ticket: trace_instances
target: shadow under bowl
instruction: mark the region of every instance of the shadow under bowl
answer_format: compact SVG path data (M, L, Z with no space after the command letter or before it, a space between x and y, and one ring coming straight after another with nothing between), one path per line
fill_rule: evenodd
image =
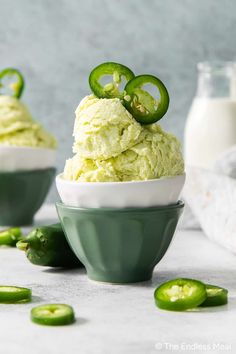
M43 203L53 182L56 170L54 167L50 168L27 171L4 172L0 172L0 226L23 226L32 224L34 215Z
M162 258L166 252L173 237L179 218L182 213L184 206L184 202L180 201L176 204L163 207L137 208L101 208L97 209L93 208L80 208L67 206L61 203L56 203L57 211L68 241L75 254L84 265L87 271L88 277L93 280L114 283L130 283L144 281L151 279L154 267Z

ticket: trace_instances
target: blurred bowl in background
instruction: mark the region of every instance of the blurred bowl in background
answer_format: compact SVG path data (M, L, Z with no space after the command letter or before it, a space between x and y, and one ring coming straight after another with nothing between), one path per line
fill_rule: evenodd
M26 171L30 170L39 169L44 169L48 168L55 167L56 161L56 150L52 149L33 147L6 146L0 145L0 172Z
M53 167L43 169L37 169L25 171L5 172L0 172L0 226L20 226L32 224L34 215L43 203L54 180L56 169Z

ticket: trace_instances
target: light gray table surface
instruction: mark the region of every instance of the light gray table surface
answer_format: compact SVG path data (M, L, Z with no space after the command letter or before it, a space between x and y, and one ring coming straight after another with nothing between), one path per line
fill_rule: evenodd
M28 262L23 253L13 248L0 248L0 283L6 285L16 285L30 287L33 292L33 303L17 305L0 305L0 354L62 354L89 353L104 354L123 353L136 354L178 352L191 353L196 352L213 353L236 352L236 260L235 256L217 245L210 242L200 231L178 230L174 239L167 253L155 269L152 281L137 284L125 285L115 285L93 282L88 279L84 270L65 270L45 268L32 265ZM153 293L156 286L165 281L177 277L192 277L228 288L229 292L229 304L221 307L181 313L164 311L156 308L153 299ZM43 327L30 322L30 309L40 303L70 303L75 309L77 321L73 325L61 327ZM56 213L54 207L46 206L37 214L36 225L56 220Z

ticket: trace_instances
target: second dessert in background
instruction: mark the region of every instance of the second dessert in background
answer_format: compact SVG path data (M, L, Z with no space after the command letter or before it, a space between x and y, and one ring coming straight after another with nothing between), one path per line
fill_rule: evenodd
M50 134L38 123L33 119L28 109L20 100L21 95L24 87L24 80L20 72L15 69L9 68L4 70L0 74L0 86L1 90L0 95L0 146L37 147L55 149L56 147L56 139ZM10 83L7 81L11 80Z
M38 123L33 119L29 111L25 105L17 98L5 95L0 95L0 146L34 147L42 148L55 149L56 147L56 141L54 137L50 134Z
M21 95L24 87L24 80L21 74L17 69L12 68L8 68L0 71L0 225L6 225L10 226L17 225L27 225L32 223L35 212L39 209L46 197L53 180L55 174L56 146L56 139L49 133L37 122L32 117L28 109L20 100Z

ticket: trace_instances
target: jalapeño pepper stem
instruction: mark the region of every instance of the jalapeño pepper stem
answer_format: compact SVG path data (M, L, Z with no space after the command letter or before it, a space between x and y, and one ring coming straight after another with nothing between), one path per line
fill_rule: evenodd
M16 245L17 248L22 251L26 251L28 249L29 245L29 243L25 240L23 241L18 241Z

